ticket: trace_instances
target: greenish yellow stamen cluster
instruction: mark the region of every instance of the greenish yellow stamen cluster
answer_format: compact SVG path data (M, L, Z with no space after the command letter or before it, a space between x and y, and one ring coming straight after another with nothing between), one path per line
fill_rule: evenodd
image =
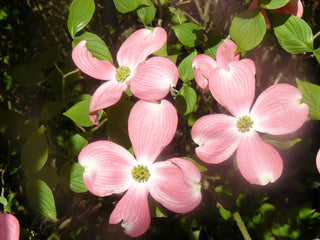
M236 125L239 131L243 133L247 132L252 128L253 124L253 123L252 119L248 116L243 116L239 118Z
M150 173L147 167L142 165L137 165L136 167L135 165L131 171L133 179L137 181L138 182L145 182L149 179L150 175Z
M120 82L124 82L130 74L130 68L126 66L121 66L123 67L119 67L117 70L116 68L116 72L115 76L117 81Z

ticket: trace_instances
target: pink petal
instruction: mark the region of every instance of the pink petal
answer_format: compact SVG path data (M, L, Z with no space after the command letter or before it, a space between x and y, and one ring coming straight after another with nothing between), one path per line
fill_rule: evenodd
M14 215L6 213L0 213L0 240L19 240L20 234L20 225L18 220Z
M257 74L256 73L256 69L254 61L250 59L246 58L247 59L241 59L240 62L247 65L247 67L251 69L253 75Z
M155 200L159 202L165 207L172 211L179 213L185 213L190 211L197 207L201 201L202 197L201 192L200 182L201 176L199 171L197 167L187 160L176 158L168 160L154 163L151 170L151 176L148 182L149 190L150 193Z
M209 56L205 54L200 54L196 56L195 56L192 61L192 65L194 70L195 80L197 82L198 86L202 88L205 91L209 90L208 84L209 80L208 80L210 73L213 69L217 67L217 64L215 60Z
M301 127L305 121L308 115L309 109L306 103L301 103L302 95L300 91L295 87L291 85L287 84L276 84L278 85L273 85L260 94L255 103L251 111L252 120L254 121L254 126L253 126L256 131L277 135L292 133Z
M110 80L115 79L115 74L116 68L108 61L104 60L100 60L92 56L92 55L88 50L86 47L86 42L87 41L83 40L78 43L78 45L73 49L72 54L72 58L75 64L81 71L94 78L102 80Z
M136 68L138 64L145 60L149 55L159 50L165 43L167 39L167 35L165 30L160 27L156 27L153 31L146 29L141 29L134 32L122 45L119 50L117 54L117 59L119 66L128 66L134 69Z
M218 47L216 57L218 67L219 67L227 71L229 70L229 63L231 63L233 61L238 61L240 57L240 54L234 52L237 50L237 46L232 40L228 39L227 39Z
M99 124L98 117L98 111L113 105L119 101L121 97L123 92L127 89L127 87L126 83L121 83L114 80L115 81L107 81L97 88L92 97L90 104L89 112L91 121L95 124L97 125Z
M243 134L237 152L237 164L240 171L244 178L252 184L265 185L271 182L272 183L274 182L281 176L283 168L283 163L281 157L277 151L270 145L262 141L259 135L254 131L249 134Z
M161 100L159 103L155 102L148 102L140 100L132 108L129 116L128 125L129 136L131 140L137 161L140 163L150 163L156 160L156 159L163 149L165 147L170 143L174 136L177 128L178 119L175 107L167 100Z
M218 102L229 110L234 116L239 117L237 116L248 114L254 98L255 90L255 77L253 73L253 69L252 65L248 64L248 61L234 61L229 64L230 70L226 71L220 68L216 68L211 72L210 77L209 87L211 92L214 97Z
M222 114L214 114L210 115L204 116L197 120L193 126L191 132L191 136L194 142L199 145L195 150L198 157L204 162L217 164L222 162L228 159L234 152L237 148L240 141L241 136L239 132L236 127L236 119L230 116Z
M320 150L319 148L316 158L316 165L319 172L320 174Z
M151 220L148 203L148 192L145 184L141 184L137 183L131 186L126 194L122 198L118 203L111 215L109 221L110 224L117 224L123 221L122 225L126 231L124 232L132 237L136 237L144 234L147 230L150 224Z
M121 193L127 190L133 181L131 170L136 163L135 158L123 147L112 142L106 141L97 141L87 145L87 146L83 148L78 157L79 163L84 167L85 171L83 175L83 179L86 186L90 192L97 196L103 197L104 196L108 196L114 193Z
M278 9L274 9L273 11L278 13L282 13L287 14L294 15L300 18L302 17L303 13L303 6L301 1L299 0L290 0L286 5Z
M133 94L137 97L144 100L151 101L155 100L159 100L163 98L168 94L171 87L176 85L179 78L178 70L175 64L170 60L166 58L162 57L153 57L141 63L137 68L134 76L130 81L130 89Z

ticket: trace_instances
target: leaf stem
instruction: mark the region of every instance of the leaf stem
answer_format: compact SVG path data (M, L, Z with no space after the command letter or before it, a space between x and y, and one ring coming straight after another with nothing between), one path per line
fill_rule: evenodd
M240 230L244 239L245 240L251 240L251 238L243 221L238 211L237 211L233 213L233 216L238 226L238 227Z

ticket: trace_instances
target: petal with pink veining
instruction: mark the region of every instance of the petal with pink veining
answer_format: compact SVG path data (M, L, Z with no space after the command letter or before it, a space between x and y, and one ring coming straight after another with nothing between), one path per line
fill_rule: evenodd
M121 193L127 190L133 181L131 170L136 163L135 159L126 149L121 146L109 141L97 141L87 145L87 146L83 148L78 157L79 162L85 169L83 176L84 183L90 192L97 196L103 197L108 196L114 193Z
M256 74L256 69L254 61L250 59L246 58L245 59L241 59L240 62L246 64L248 68L250 68L252 72L252 74L256 75L254 74Z
M174 158L168 160L154 163L150 172L151 176L148 182L149 192L154 199L170 210L179 213L185 213L190 211L197 207L201 201L202 197L200 183L201 176L198 168L189 161L184 159Z
M213 69L217 67L217 64L215 60L209 56L205 54L200 54L196 56L195 56L192 61L192 65L194 70L195 80L197 82L198 86L202 88L205 91L209 90L208 84L209 80L208 80L210 73Z
M229 70L229 63L231 63L233 61L238 61L240 58L240 54L234 52L237 50L237 46L232 40L228 39L227 39L223 41L217 50L216 57L218 67L219 67L227 71Z
M236 119L230 116L222 114L213 114L204 116L197 120L193 126L191 132L191 136L194 142L199 145L195 150L198 157L204 162L217 164L222 162L228 159L234 152L237 148L240 141L241 136L239 132L236 127Z
M270 134L279 135L291 133L295 131L301 127L305 121L308 115L309 109L306 103L301 103L302 95L300 91L295 87L291 85L287 84L276 84L268 88L260 94L255 103L251 111L252 120L254 121L254 126L253 126L256 131L269 133Z
M282 13L287 14L294 15L300 18L302 17L303 13L303 6L301 1L299 0L290 0L286 5L278 9L274 9L273 11L278 13Z
M97 125L99 124L98 117L98 111L113 105L119 101L121 97L123 92L127 89L127 87L126 83L122 83L112 80L114 81L109 81L104 83L96 89L91 99L89 110L90 118L93 123Z
M115 74L116 68L108 61L104 60L100 60L92 56L92 55L88 50L86 47L86 42L87 41L83 40L78 43L78 45L73 49L72 54L72 58L75 64L81 71L94 78L102 80L114 80L115 78Z
M144 234L147 230L150 224L151 220L148 203L148 194L147 185L143 184L135 183L129 189L118 203L115 208L110 217L109 222L111 224L117 224L122 221L121 225L125 228L125 233L132 237L136 237Z
M320 150L319 148L316 158L316 165L319 172L320 174Z
M179 78L178 70L175 64L170 60L166 58L162 57L153 57L138 65L135 74L130 81L130 89L133 94L140 99L150 101L163 99L168 94L171 87L176 85Z
M230 70L226 71L220 68L216 68L211 72L209 80L209 87L211 92L214 97L218 102L229 110L234 116L239 117L237 116L248 114L254 98L255 90L255 75L254 77L252 66L246 62L238 61L234 61L229 64Z
M165 43L167 39L167 35L165 30L160 27L156 27L153 31L146 29L140 29L134 32L121 46L117 54L117 59L119 66L128 66L134 69L136 68L138 64L145 60L149 55L159 50Z
M14 215L6 213L0 213L0 239L3 240L19 240L20 234L20 225L18 220Z
M140 100L132 108L129 116L128 125L129 136L135 153L136 158L139 163L150 163L156 160L156 159L163 149L165 147L170 143L174 136L177 128L178 119L175 107L167 100L162 100L159 102L149 102Z
M244 178L252 184L265 185L269 183L273 183L281 176L283 168L283 164L282 159L278 152L270 145L262 141L259 135L254 131L253 131L248 134L243 134L237 152L237 164L240 171Z

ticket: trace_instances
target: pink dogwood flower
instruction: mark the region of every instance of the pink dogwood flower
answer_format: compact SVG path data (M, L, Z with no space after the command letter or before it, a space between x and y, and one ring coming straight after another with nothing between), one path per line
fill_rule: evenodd
M301 0L290 0L286 5L278 9L272 9L271 11L278 13L288 14L290 15L294 15L300 18L302 17L303 13L303 6ZM267 28L270 29L271 29L271 24L269 19L266 13L265 9L261 9L261 12L264 16L267 24ZM249 9L253 9L258 8L258 4L257 0L253 0L250 4L249 7Z
M20 226L19 222L15 216L11 214L5 213L0 213L0 240L19 240L20 234Z
M221 89L218 87L217 91L229 92L225 96L225 102L232 102L231 110L234 116L222 114L213 114L202 117L196 121L192 129L191 134L193 141L199 145L196 149L196 153L199 158L205 162L215 164L220 163L228 159L236 150L236 155L237 165L244 178L252 184L264 185L277 180L282 173L283 167L282 159L278 152L270 145L264 142L259 135L258 132L276 135L288 134L293 132L300 128L305 121L308 115L309 109L305 103L301 103L302 94L297 88L288 84L278 84L270 87L260 94L252 108L248 104L251 100L251 95L249 101L231 101L228 99L232 94L237 95L238 93L237 85L233 85L230 81L229 89Z
M130 86L131 92L138 98L149 101L159 100L165 97L168 93L171 87L176 86L179 76L177 68L175 64L167 58L155 56L146 60L149 55L159 50L165 43L167 39L167 34L163 28L157 27L152 31L148 29L140 29L133 33L121 46L117 54L117 61L120 67L116 68L111 62L104 60L100 60L92 56L86 47L86 41L82 40L73 50L72 55L73 61L80 70L90 76L97 79L107 81L100 86L94 93L91 100L89 111L91 121L95 124L99 124L98 119L98 111L108 107L118 102L121 97L123 92Z
M147 231L151 220L148 203L149 192L154 199L170 210L179 213L185 213L190 211L197 207L201 200L200 182L201 176L197 167L187 160L179 158L172 158L165 161L154 162L164 148L170 143L174 136L176 131L178 120L177 114L173 105L166 100L161 100L159 103L140 100L135 104L130 113L128 123L128 130L130 139L135 153L135 157L123 147L115 143L108 141L99 141L88 144L79 155L79 162L84 168L83 180L89 191L95 195L102 197L126 192L116 206L109 219L109 224L117 224L121 222L127 234L133 237L141 235Z
M316 165L319 172L320 174L320 150L319 148L316 158Z
M201 54L194 57L192 63L195 75L195 79L198 85L206 91L208 88L216 100L222 105L228 108L233 114L237 114L233 106L233 102L243 102L242 107L250 107L254 97L255 89L255 71L256 71L254 62L250 59L245 59L239 60L240 56L239 53L235 53L237 46L232 40L227 39L217 48L216 61L206 54ZM236 92L227 91L231 82L236 85Z

